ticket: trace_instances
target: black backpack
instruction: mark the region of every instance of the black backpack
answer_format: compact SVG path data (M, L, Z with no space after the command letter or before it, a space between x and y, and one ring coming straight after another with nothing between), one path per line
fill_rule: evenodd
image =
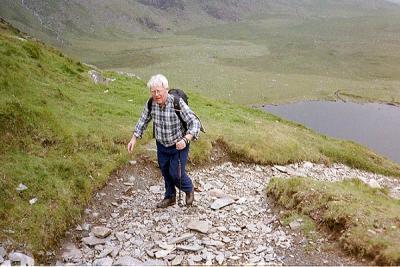
M186 132L187 130L187 124L183 119L181 115L181 111L179 103L180 99L184 99L183 100L188 106L188 97L184 91L180 89L176 88L177 89L169 89L168 94L172 95L174 98L174 108L175 112L182 124L185 130ZM153 100L151 96L147 102L147 105L149 114L151 113L152 109L152 104ZM201 128L200 130L205 133L205 131L202 124L200 120L197 116L198 115L194 114L196 117L200 122ZM153 124L153 138L155 138L155 134L154 121Z

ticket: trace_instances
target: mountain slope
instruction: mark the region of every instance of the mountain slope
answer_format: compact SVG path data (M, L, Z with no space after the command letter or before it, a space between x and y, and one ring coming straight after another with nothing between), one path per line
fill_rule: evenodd
M53 1L49 0L33 1L25 1L3 0L0 4L0 15L21 29L31 34L62 45L68 45L68 41L71 37L88 36L99 38L113 38L120 35L129 36L184 30L224 22L233 22L248 19L264 18L277 15L307 17L349 17L363 15L381 10L387 11L396 8L400 10L395 4L386 1L372 0L339 0L320 1L298 0L276 0L272 1L256 0L243 1L233 0L216 1L208 0L195 1L183 0L119 0L115 1L93 0L69 0Z
M142 77L148 77L155 72L161 72L176 80L178 86L219 99L226 99L245 104L267 104L316 99L333 100L335 91L339 90L353 101L372 101L396 104L400 102L399 76L400 38L398 34L400 22L400 6L384 0L329 0L325 1L295 0L251 0L247 1L227 0L221 1L201 0L197 1L181 0L124 0L108 1L100 0L20 1L2 0L0 4L0 15L9 19L14 25L33 36L59 48L69 56L105 69L132 71ZM245 83L248 90L242 90Z
M117 79L108 85L92 83L87 73L90 67L66 57L58 51L28 37L1 20L0 28L0 145L0 242L6 247L28 250L38 257L57 242L69 225L79 220L83 207L89 200L93 191L104 185L112 171L124 165L127 161L126 144L130 137L133 123L137 120L149 95L144 81L110 72L104 74ZM193 108L202 119L208 132L193 144L190 161L195 164L211 162L211 149L217 144L222 144L234 159L265 164L282 164L306 160L316 162L342 162L354 167L400 177L400 166L355 143L337 140L317 134L306 128L261 111L230 103L212 100L190 93L190 102ZM134 158L143 156L148 142L153 143L149 129L135 151ZM16 191L21 182L29 188L20 192ZM34 205L28 204L31 199L38 199Z

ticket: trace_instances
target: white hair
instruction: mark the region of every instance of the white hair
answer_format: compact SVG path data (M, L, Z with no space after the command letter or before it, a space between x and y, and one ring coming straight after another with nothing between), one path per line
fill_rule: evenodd
M163 75L162 74L159 74L152 76L148 82L147 85L148 88L151 89L151 87L157 86L161 86L166 89L170 88L168 86L168 82L167 78Z

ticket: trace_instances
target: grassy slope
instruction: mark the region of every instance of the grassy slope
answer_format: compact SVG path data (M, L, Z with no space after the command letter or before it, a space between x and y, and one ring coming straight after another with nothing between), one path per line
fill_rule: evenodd
M0 240L13 240L15 245L27 244L27 249L38 255L41 250L51 246L70 224L79 219L82 208L91 196L91 192L105 183L111 171L125 163L128 158L125 146L130 137L133 124L138 118L148 94L143 81L124 77L111 72L106 74L118 79L109 85L94 85L88 78L86 66L63 56L60 52L33 41L18 40L16 31L1 23L0 46L0 92L2 96L0 103L0 230ZM343 162L351 166L400 177L400 166L389 161L358 145L321 136L299 125L284 121L270 114L231 103L212 100L196 94L190 94L191 105L202 119L208 131L192 148L191 158L194 163L209 161L212 144L217 141L225 143L230 153L238 159L263 163L282 164L304 160L319 162ZM139 145L133 158L142 153L147 142L151 141L151 134L149 130ZM19 183L27 185L29 189L18 194L15 190ZM39 200L35 205L29 205L28 201L35 197Z
M372 259L377 265L400 265L400 259L400 216L400 201L387 196L382 190L372 188L357 179L333 183L316 181L308 178L293 178L288 180L273 179L268 186L268 195L272 196L280 204L289 210L295 210L311 218L321 227L333 233L346 251Z
M280 103L311 99L335 99L334 92L339 90L344 98L356 101L376 101L400 104L400 40L398 35L400 22L400 5L389 6L382 1L269 1L255 0L245 4L232 4L228 1L186 1L184 10L158 8L123 0L117 4L95 1L75 1L73 5L67 1L61 1L56 4L49 0L32 2L42 16L51 14L58 19L45 20L45 25L53 30L41 27L37 19L19 2L9 0L1 2L0 14L22 29L47 42L51 40L55 43L57 30L65 40L64 44L57 43L66 53L102 68L132 71L143 77L148 77L155 72L165 73L182 88L221 99L228 99L238 103L249 104ZM147 18L163 27L172 29L159 34L137 22L138 18ZM240 14L240 23L234 23L229 20L216 20L206 10L217 10L221 14L227 14L227 18Z
M79 219L80 209L90 197L93 188L102 185L112 170L121 163L121 155L125 142L132 120L140 108L132 109L132 104L127 101L127 97L134 97L128 93L134 87L138 93L144 87L142 82L133 80L121 87L118 93L111 89L109 94L104 94L105 86L94 86L87 77L87 69L80 64L64 57L60 52L49 50L39 43L17 40L12 32L2 29L0 46L1 52L1 71L0 78L1 92L0 129L1 139L0 150L1 154L0 219L1 229L12 228L16 233L10 236L17 241L27 240L32 249L36 251L44 245L50 245L56 235L62 234L73 218ZM29 189L19 194L15 190L19 183L24 183ZM30 206L28 202L33 196L38 198L37 204ZM3 230L0 234L4 239Z
M400 6L389 6L383 2L365 1L327 1L321 2L299 1L289 3L285 1L253 1L247 5L216 1L196 2L186 2L183 11L175 8L161 9L132 2L119 1L118 5L105 2L76 1L72 3L61 1L55 4L51 1L38 1L30 4L43 16L51 14L59 19L43 19L46 27L42 27L36 17L18 2L8 0L1 3L0 15L5 17L18 27L47 42L51 41L68 54L102 68L134 71L138 76L147 77L155 71L165 73L184 88L220 99L229 99L239 103L250 104L278 103L312 99L335 99L334 92L340 90L343 97L356 101L376 101L400 104L400 65L399 12ZM240 14L241 22L235 23L216 19L206 12L210 8L228 16ZM164 28L172 28L162 34L156 33L138 22L138 18L147 18ZM65 40L62 44L56 41L57 33ZM105 19L110 23L104 26Z
M94 41L90 38L71 39L71 46L66 51L70 54L103 68L118 70L133 71L140 76L147 77L154 72L164 73L173 79L178 86L220 99L226 99L245 104L281 103L309 99L335 99L334 92L338 90L347 98L357 101L376 101L400 104L400 59L400 40L397 34L400 20L400 15L388 13L384 15L364 16L352 18L317 18L307 19L279 16L233 24L208 26L180 32L174 35L158 35L151 38L143 38L139 36L133 39L103 40ZM113 46L108 45L112 40Z

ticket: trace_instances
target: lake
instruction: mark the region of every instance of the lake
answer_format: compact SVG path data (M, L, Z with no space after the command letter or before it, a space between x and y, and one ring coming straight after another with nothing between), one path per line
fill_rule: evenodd
M263 109L283 118L297 122L320 133L338 138L351 140L364 145L396 162L400 163L400 107L390 105L374 103L361 104L346 102L316 101L307 101L289 104L277 105L264 105Z

